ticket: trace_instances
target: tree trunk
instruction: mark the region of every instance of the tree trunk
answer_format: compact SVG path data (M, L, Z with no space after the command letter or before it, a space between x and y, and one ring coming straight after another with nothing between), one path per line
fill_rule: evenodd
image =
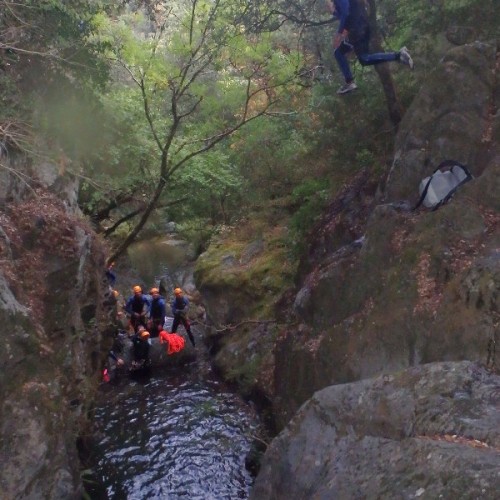
M391 72L387 64L380 64L374 66L381 82L388 108L389 116L396 130L401 120L404 113L398 98ZM371 35L371 46L372 52L383 52L381 40L378 30L376 19L376 9L375 0L367 0L369 7L369 19Z
M153 196L144 211L138 223L125 239L107 260L107 265L116 260L121 256L134 241L148 220L150 215L156 207L157 202L165 186L166 182L162 177L156 187L156 188Z

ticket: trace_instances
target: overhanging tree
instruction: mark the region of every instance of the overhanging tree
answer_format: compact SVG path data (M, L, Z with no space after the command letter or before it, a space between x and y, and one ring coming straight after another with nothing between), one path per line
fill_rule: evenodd
M95 18L95 25L99 30L101 40L106 42L112 49L107 53L121 73L114 86L125 86L136 93L141 102L150 137L156 149L156 164L150 166L152 185L147 204L130 232L109 257L109 261L115 261L136 238L157 206L170 179L181 169L188 168L192 159L209 151L247 123L261 117L279 104L282 90L293 82L300 63L300 56L291 50L281 51L273 41L273 33L260 33L258 37L248 32L248 25L251 18L247 2L230 0L217 0L213 2L189 0L162 9L157 15L154 30L149 26L149 22L136 12L118 20L112 20L102 15Z
M105 60L95 58L95 52L100 49L88 38L88 21L100 7L97 0L75 0L71 2L60 0L0 0L0 99L2 103L0 110L0 142L3 147L21 151L27 155L34 155L31 144L38 130L50 120L46 109L50 107L50 96L57 91L61 102L62 88L68 96L78 94L79 101L89 93L89 87L103 81L107 76ZM57 133L49 133L50 139L55 140Z

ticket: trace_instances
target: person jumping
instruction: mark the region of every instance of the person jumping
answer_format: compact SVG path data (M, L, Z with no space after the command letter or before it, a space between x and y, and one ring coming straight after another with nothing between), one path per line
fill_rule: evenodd
M346 55L353 50L362 66L374 65L386 62L395 61L407 65L410 69L414 69L414 63L406 47L402 47L398 52L369 53L370 31L364 0L327 0L327 10L332 14L334 19L339 19L339 25L333 39L333 45L335 58L345 80L345 84L340 87L337 93L344 94L357 89L350 67L349 62Z

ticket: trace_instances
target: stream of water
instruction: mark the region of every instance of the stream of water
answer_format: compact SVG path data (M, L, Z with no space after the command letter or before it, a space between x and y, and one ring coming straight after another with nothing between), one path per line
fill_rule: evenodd
M209 372L200 373L196 362L175 371L163 371L142 379L123 379L112 385L108 385L102 394L95 413L96 431L96 452L98 476L110 499L174 499L178 498L201 499L224 499L247 498L254 479L245 468L245 456L250 450L254 435L258 433L258 419L253 407L229 390Z
M245 467L245 458L250 450L260 427L259 417L253 406L245 401L221 382L213 373L203 345L200 341L197 345L197 360L181 367L154 369L148 377L132 378L125 372L112 383L104 384L95 408L94 466L95 476L100 484L100 498L136 500L145 499L247 499L254 479ZM147 284L167 275L166 265L172 265L171 251L161 240L136 245L131 256L132 263ZM182 267L176 265L174 269L182 271Z

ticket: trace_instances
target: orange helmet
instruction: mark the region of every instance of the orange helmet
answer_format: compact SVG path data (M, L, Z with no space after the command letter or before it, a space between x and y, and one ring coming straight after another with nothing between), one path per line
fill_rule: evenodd
M180 288L176 288L175 287L174 292L176 296L182 295L182 289Z
M133 287L133 292L136 293L142 293L142 288L139 286L137 285Z
M159 289L157 288L152 288L150 291L151 295L155 294L159 294Z
M141 332L140 335L141 338L148 338L150 337L150 333L147 331L145 330Z
M113 290L113 294L115 298L119 296L120 295L118 291L117 290Z

